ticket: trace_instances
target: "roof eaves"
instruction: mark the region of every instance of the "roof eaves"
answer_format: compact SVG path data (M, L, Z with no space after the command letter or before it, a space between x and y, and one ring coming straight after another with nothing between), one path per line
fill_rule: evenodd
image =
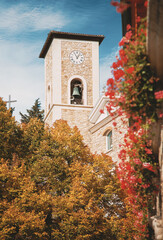
M50 33L49 33L44 45L39 56L39 58L43 58L45 57L48 50L53 39L54 38L72 39L81 40L85 40L98 41L100 45L104 38L104 35L90 35L86 34L72 33L64 32L54 31L50 31Z

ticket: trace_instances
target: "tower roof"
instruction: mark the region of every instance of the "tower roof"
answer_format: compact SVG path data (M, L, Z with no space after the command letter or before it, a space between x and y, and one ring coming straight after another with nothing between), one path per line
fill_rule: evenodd
M45 57L48 50L50 46L53 39L54 38L68 39L81 40L91 41L95 41L99 42L100 45L104 38L104 35L94 35L84 34L74 33L64 32L54 31L50 31L42 49L40 53L39 58L43 58Z

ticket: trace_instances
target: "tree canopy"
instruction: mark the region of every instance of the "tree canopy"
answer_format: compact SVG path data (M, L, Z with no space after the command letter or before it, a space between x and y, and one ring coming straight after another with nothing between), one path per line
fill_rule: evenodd
M21 123L27 123L29 122L31 118L37 118L41 120L43 123L44 115L44 110L41 110L41 104L39 100L39 99L40 98L36 99L34 104L31 109L27 109L27 114L22 114L20 111L21 119Z
M11 109L7 110L6 104L3 101L1 97L0 100L0 159L3 158L8 159L8 160L12 158L13 153L20 154L21 154L21 146L22 132L20 126L18 126L10 110Z
M0 133L3 137L1 144L0 177L0 239L39 239L43 240L56 239L85 239L89 240L98 239L118 239L117 231L118 221L126 217L125 206L123 200L123 195L117 178L115 172L115 166L110 157L106 155L102 155L92 154L87 146L84 144L83 139L77 127L71 128L66 121L60 120L55 122L52 128L46 128L39 118L31 118L27 124L18 125L1 99L0 116L1 122L6 124L1 124Z

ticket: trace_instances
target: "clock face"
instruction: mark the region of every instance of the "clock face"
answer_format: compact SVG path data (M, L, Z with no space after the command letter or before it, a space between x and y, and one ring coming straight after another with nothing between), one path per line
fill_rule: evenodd
M71 52L70 55L70 60L75 64L80 64L84 61L84 57L82 53L82 52L79 51L79 50L75 50Z

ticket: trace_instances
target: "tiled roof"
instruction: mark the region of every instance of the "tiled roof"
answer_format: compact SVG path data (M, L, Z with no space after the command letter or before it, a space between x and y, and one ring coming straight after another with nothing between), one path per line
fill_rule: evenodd
M45 57L48 50L53 39L54 38L68 39L81 40L94 41L98 41L100 45L102 41L103 41L104 37L103 35L94 35L84 34L74 33L64 32L54 31L50 31L50 33L49 33L44 45L39 56L40 58L44 58Z

